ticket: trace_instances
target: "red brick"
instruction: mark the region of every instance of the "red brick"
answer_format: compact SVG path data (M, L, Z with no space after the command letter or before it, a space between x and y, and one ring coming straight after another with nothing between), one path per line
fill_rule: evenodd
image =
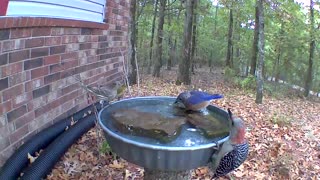
M3 29L1 30L0 31L0 41L9 39L10 35L10 30L8 29Z
M33 37L38 36L49 36L51 33L51 28L47 27L43 27L39 28L34 28L32 31L32 35Z
M46 105L48 101L47 98L48 100L47 96L44 96L40 97L36 99L34 99L27 104L27 108L29 112L34 110L35 109Z
M17 62L19 63L9 64L5 66L2 66L1 69L2 77L4 77L14 74L18 73L22 71L22 65L23 63L21 62Z
M16 29L12 29L11 32L11 39L22 38L30 37L31 35L31 28L26 29L26 28L20 28Z
M38 17L34 18L33 22L33 26L39 26L40 24L41 18L36 18Z
M45 45L48 46L56 45L60 45L62 41L61 39L63 38L59 37L46 37L45 40Z
M63 36L62 38L62 42L63 44L76 43L78 42L78 36L70 35L66 35L68 36Z
M24 88L22 84L19 84L19 85L9 88L3 91L2 98L3 96L3 101L6 101L13 98L14 97L23 93L24 92Z
M50 65L49 70L50 68L50 74L56 73L57 72L65 70L64 69L64 67L59 63L60 64L56 64Z
M49 48L47 47L43 47L45 48L41 48L31 49L31 58L39 57L43 56L47 56L49 53Z
M15 45L15 41L11 40L7 41L3 41L2 51L4 52L14 50Z
M92 29L88 28L81 28L81 35L91 35Z
M49 74L49 70L48 66L44 66L46 67L42 67L37 69L31 70L31 79L34 79L39 77L44 76Z
M63 33L63 28L55 28L55 27L51 29L51 35L53 36L62 35Z
M28 18L22 18L19 25L21 27L26 27L28 24Z
M1 115L12 110L12 104L11 100L3 102L0 104L0 115Z
M9 146L10 146L10 142L8 137L0 137L0 152L5 149ZM8 158L3 157L2 153L1 155L0 153L0 165L3 165L7 159ZM2 131L4 131L3 129Z
M90 41L93 42L98 42L98 36L90 36Z
M78 51L79 49L79 44L67 44L66 47L66 52Z
M43 58L35 58L37 59L33 59L25 61L24 62L24 70L35 69L33 68L41 67L43 64Z
M29 92L16 96L12 99L13 103L13 108L16 108L26 103L31 100L32 100L32 93L30 92Z
M6 22L6 28L12 27L14 22L14 18L8 18Z
M20 73L19 73L9 76L9 86L11 87L21 83L25 81L27 81L31 79L31 75L30 71L24 71Z
M71 60L63 62L61 64L64 70L65 69L69 69L69 68L78 66L79 64L78 60Z
M44 57L44 65L46 65L55 64L60 62L60 55L52 55L50 56Z
M103 30L101 29L93 29L92 31L92 35L103 35Z
M64 28L64 34L81 35L79 34L81 34L80 30L82 29L78 28Z
M68 53L62 54L61 56L61 60L70 59L77 59L78 57L78 53L76 52L70 52Z
M25 105L24 105L20 106L20 107L13 110L7 113L7 117L8 123L9 123L18 118L22 116L27 113L27 106Z
M70 100L74 99L78 96L80 91L79 90L75 90L77 91L74 91L60 98L61 100L61 102L66 102Z
M50 55L59 54L64 53L66 49L66 45L62 45L58 46L54 46L50 47Z
M37 109L35 109L34 113L35 111L35 116L36 118L40 116L49 111L51 110L49 109L48 105L43 105L45 106L42 106Z
M71 92L79 88L79 85L77 84L72 84L66 87L62 88L62 94L66 94Z
M47 18L41 18L40 20L39 27L42 27L46 25ZM49 35L50 35L50 34L49 33Z
M17 62L22 60L29 59L30 57L30 50L23 50L19 51L13 52L9 54L9 63Z
M80 44L79 50L91 49L91 43L82 43L84 44Z
M44 85L44 78L43 77L29 81L25 83L25 91L28 92L29 92Z
M16 130L14 133L9 136L11 144L12 144L18 141L22 138L29 133L28 125L26 125Z
M44 77L44 84L48 84L56 81L59 80L61 75L60 76L60 72L56 72L58 73L52 74L49 75Z
M9 86L9 81L7 76L6 78L0 79L0 91L1 91L8 88Z
M46 85L46 86L40 88L32 91L33 98L35 99L44 95L48 94L50 91L50 85Z
M44 38L40 37L42 38L37 38L27 39L25 43L25 46L26 48L39 47L44 45Z

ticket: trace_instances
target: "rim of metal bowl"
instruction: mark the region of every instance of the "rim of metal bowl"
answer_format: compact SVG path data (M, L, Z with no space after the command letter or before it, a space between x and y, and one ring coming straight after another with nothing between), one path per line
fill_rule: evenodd
M154 145L149 144L141 142L134 141L130 139L121 136L112 131L108 128L102 123L102 118L100 118L103 110L107 108L111 105L134 99L141 99L164 98L162 99L171 98L175 98L177 97L167 96L147 96L143 97L136 97L125 99L123 99L119 101L114 102L108 105L101 110L100 111L98 115L98 121L101 127L111 136L126 143L134 145L145 148L153 149L158 150L177 151L194 150L199 150L204 149L211 148L218 145L214 142L195 146L179 147L168 146ZM230 137L228 136L216 142L220 144L225 141Z

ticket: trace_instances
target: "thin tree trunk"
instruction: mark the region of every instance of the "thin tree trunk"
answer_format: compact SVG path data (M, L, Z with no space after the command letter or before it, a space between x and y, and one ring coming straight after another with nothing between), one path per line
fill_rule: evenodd
M311 88L312 88L313 70L313 63L315 47L314 30L314 4L313 0L310 0L310 22L311 20L310 29L310 39L311 37L310 44L309 57L309 61L307 75L305 87L305 91L304 96L307 97L309 96Z
M210 56L208 61L210 61L208 63L210 68L210 72L214 71L213 70L213 64L212 63L213 59L212 61L213 57L213 53L214 52L210 51Z
M272 79L274 76L275 80L276 87L277 89L277 85L279 81L280 75L280 65L282 50L282 45L284 30L283 31L284 22L281 22L279 37L280 35L279 39L278 37L279 40L277 44L278 48L277 46L277 55L274 66L273 70L274 70L273 76Z
M264 29L264 19L263 4L263 0L257 0L258 11L259 25L258 33L259 37L258 46L259 55L257 71L257 85L256 100L255 102L259 104L263 103L262 102L263 96L263 75L262 73L264 65L264 48L265 44Z
M136 46L137 42L136 33L136 0L131 0L130 7L130 13L131 17L130 26L130 34L129 32L130 38L130 45L129 56L130 60L129 60L131 64L130 81L131 84L136 84L137 82L137 67L135 59L136 55Z
M179 84L183 83L187 85L191 83L190 71L191 55L191 42L192 28L192 24L194 0L187 0L185 1L186 7L185 18L184 27L183 46L181 50L181 59L179 65L179 71L176 83Z
M177 52L176 54L177 46L177 38L175 35L174 40L173 47L171 49L171 54L170 52L171 58L172 66L175 66L177 62ZM178 13L177 18L177 22L180 21L180 16L181 10L179 10Z
M258 8L256 5L255 10L255 23L254 36L253 45L252 56L251 61L250 74L254 76L256 71L256 67L258 51L259 32L259 15Z
M214 30L215 34L217 31L217 25L218 11L218 1L215 9L215 17Z
M197 21L197 15L196 10L197 12L197 6L198 0L195 0L194 5L193 23L192 30L192 41L191 54L192 68L191 72L194 74L195 73L194 68L195 70L195 55L196 43Z
M158 77L160 77L160 71L162 64L162 48L163 32L164 18L164 14L166 2L166 0L160 0L159 16L159 20L157 34L156 52L156 60L154 66L153 76Z
M233 47L232 43L233 31L233 12L232 7L230 7L229 14L229 22L228 39L228 43L226 59L226 66L230 68L233 68L232 58L233 54Z
M169 53L167 64L167 70L171 70L172 65L173 53L174 53L173 50L172 33L173 35L172 28L169 33L168 42L169 49L168 53ZM168 15L168 26L171 27L171 12L169 9L168 12L169 10ZM168 0L168 4L170 4L170 0Z
M153 49L153 42L154 38L155 24L157 13L157 8L158 0L155 1L154 10L154 14L152 23L151 38L149 52L149 59L148 72L147 70L148 74L151 74L152 61L153 57L152 59Z
M234 42L237 42L237 45L235 47L235 60L238 62L239 66L239 71L241 75L244 74L243 69L243 62L241 60L241 52L239 44L241 44L240 39L241 41L241 21L239 20L240 18L241 12L239 8L238 7L243 4L241 3L237 3L236 18L234 25ZM233 64L235 63L232 60Z

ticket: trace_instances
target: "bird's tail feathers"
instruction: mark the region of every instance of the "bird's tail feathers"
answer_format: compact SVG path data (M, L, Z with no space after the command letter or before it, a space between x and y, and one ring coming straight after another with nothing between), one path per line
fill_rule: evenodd
M219 94L213 94L209 96L208 99L208 100L219 99L225 97L223 95Z

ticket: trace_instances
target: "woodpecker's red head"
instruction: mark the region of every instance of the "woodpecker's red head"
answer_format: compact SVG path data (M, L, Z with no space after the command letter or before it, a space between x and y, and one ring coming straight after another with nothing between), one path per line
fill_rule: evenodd
M245 137L246 127L242 119L238 118L239 117L234 117L230 109L228 107L228 112L230 121L231 121L230 135L230 140L232 144L241 144L245 142L246 141Z

